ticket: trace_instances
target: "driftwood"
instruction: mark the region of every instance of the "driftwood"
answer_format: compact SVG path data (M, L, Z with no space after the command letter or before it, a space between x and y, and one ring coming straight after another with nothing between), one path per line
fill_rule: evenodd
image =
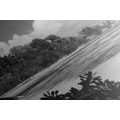
M71 79L76 76L78 76L78 75L93 69L97 66L106 61L115 55L120 52L120 22L118 22L111 28L105 31L104 32L103 34L95 38L89 42L85 45L81 47L80 47L74 52L66 57L63 58L48 68L38 73L34 76L25 81L14 88L8 92L1 96L1 98L8 97L23 96L23 99L30 99L37 95L38 94L46 90L50 90L51 89L58 84L66 80Z

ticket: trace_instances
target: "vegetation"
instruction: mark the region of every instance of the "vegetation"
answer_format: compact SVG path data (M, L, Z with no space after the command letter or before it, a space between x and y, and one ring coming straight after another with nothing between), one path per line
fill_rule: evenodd
M1 95L8 91L20 83L24 81L34 75L38 72L41 71L57 61L64 56L65 56L76 50L78 47L90 41L90 38L88 37L92 36L97 35L102 33L102 29L100 27L96 27L90 28L91 27L86 27L79 32L79 36L77 37L59 37L55 35L50 35L43 39L34 39L30 44L22 46L18 46L14 47L11 49L9 54L2 57L0 57L0 95ZM58 95L57 94L57 92L51 94L54 96Z
M44 93L42 98L40 99L43 100L112 100L116 99L114 100L120 99L120 82L116 82L107 80L103 81L100 76L95 76L95 73L94 75L91 71L81 76L80 74L79 78L80 76L80 82L77 84L79 85L83 88L79 89L72 87L67 93L63 94L59 94L58 95L59 91L55 91Z

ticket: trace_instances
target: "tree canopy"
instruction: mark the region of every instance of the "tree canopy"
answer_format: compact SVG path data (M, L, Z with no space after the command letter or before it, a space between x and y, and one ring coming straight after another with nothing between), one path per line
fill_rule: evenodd
M50 35L43 39L37 38L32 40L32 42L26 45L22 46L16 46L10 49L10 53L9 54L2 57L0 57L0 95L1 95L8 91L20 83L31 77L37 73L37 72L41 71L56 62L63 57L71 53L77 49L80 46L87 43L90 40L88 36L101 34L101 30L97 26L93 28L89 27L83 28L81 32L79 33L83 35L83 37L78 36L76 37L61 37L54 35Z

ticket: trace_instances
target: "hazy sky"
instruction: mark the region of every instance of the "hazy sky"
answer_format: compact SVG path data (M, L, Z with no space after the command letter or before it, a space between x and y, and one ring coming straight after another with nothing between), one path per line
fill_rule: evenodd
M11 39L12 39L12 38L14 34L18 34L20 35L30 33L33 29L33 21L31 20L0 20L0 41L7 41ZM72 21L72 20L67 21L63 20L64 21L60 21L58 22L62 24L60 24L60 28L57 32L58 35L65 36L69 36L76 35L77 32L80 28L81 27L88 25L92 25L97 23L101 23L101 21L94 21L96 20L91 21L87 20L86 21L80 20L82 21L76 20ZM37 28L40 28L40 24L39 26L40 21L38 21L36 25L39 27ZM48 25L45 27L49 27L49 23ZM56 25L56 20L55 23ZM51 25L50 27L52 27ZM54 25L53 27L55 27Z
M0 20L0 41L6 41L13 38L11 37L15 34L21 34L30 32L32 29L32 22L34 21L30 20L29 21L27 20Z

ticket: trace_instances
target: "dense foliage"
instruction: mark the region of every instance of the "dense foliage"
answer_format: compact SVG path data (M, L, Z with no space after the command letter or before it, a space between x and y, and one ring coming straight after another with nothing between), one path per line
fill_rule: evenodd
M79 89L72 87L67 93L63 94L59 94L59 91L55 91L44 93L42 98L40 99L43 100L112 100L116 99L114 100L120 99L120 82L116 82L107 80L102 80L100 76L95 76L95 73L94 75L91 71L83 75L78 76L80 77L80 82L77 84L79 85L83 88Z
M83 29L79 33L78 37L59 37L55 35L50 35L43 39L36 39L32 40L32 42L26 45L22 46L18 46L14 47L11 49L9 54L2 57L0 57L0 95L1 95L8 91L20 83L24 81L34 75L38 72L48 67L52 64L54 63L64 56L65 56L76 50L79 46L84 44L91 40L89 38L89 37L94 35L98 35L102 33L102 29L100 27L96 27L90 28L91 27L87 27Z
M0 57L0 94L2 94L6 92L18 84L22 82L35 74L40 71L46 68L64 56L69 54L73 51L77 49L76 48L82 44L83 44L80 39L72 38L60 38L56 36L56 37L53 35L46 38L44 39L46 40L39 39L35 39L28 45L24 46L20 46L12 48L9 55L2 57Z

